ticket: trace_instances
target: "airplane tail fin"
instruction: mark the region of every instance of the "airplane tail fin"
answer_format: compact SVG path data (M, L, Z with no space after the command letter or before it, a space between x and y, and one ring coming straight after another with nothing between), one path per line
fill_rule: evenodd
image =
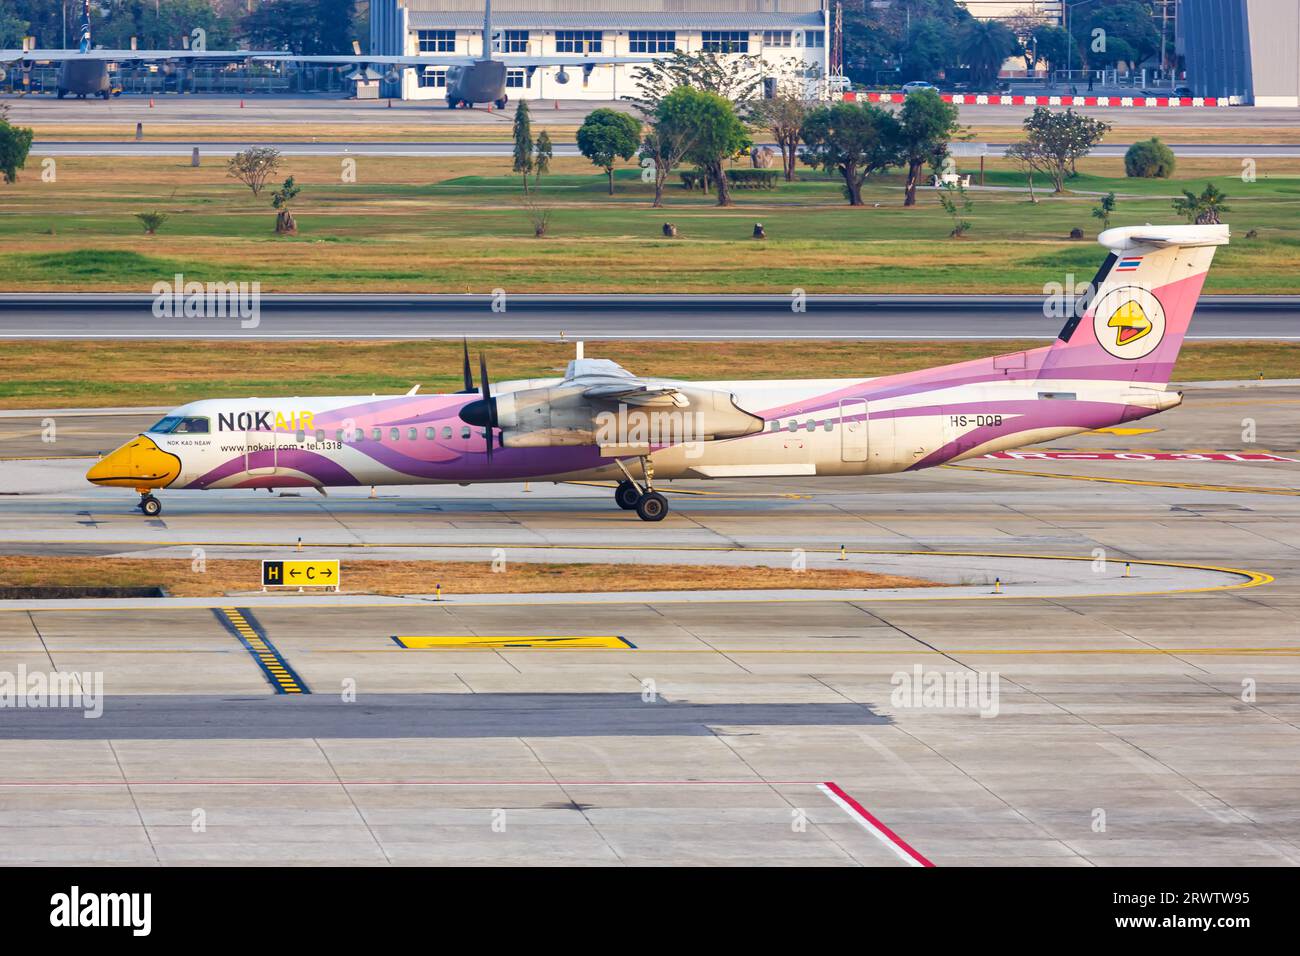
M1072 316L1049 351L1039 373L1039 378L1066 379L1108 379L1150 386L1168 383L1216 248L1229 242L1229 228L1225 225L1176 225L1109 228L1097 240L1110 251L1092 284L1092 295L1082 315Z

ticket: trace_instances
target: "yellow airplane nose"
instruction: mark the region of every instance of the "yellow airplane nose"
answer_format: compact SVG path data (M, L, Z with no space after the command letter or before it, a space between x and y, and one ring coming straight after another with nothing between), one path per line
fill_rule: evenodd
M161 450L151 438L141 435L107 455L90 468L86 475L87 480L98 485L135 488L143 492L148 489L165 487L177 478L181 467L181 461L175 454Z

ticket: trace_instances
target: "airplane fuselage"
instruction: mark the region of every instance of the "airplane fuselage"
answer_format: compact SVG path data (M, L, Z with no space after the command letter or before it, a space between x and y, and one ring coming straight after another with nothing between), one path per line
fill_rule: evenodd
M738 407L763 419L762 431L729 440L697 440L689 413L663 412L654 432L624 435L621 444L507 448L496 430L490 461L484 430L464 423L459 412L477 397L468 394L203 400L178 408L143 437L156 446L156 462L114 469L106 458L93 482L145 489L271 488L615 479L622 473L615 459L634 460L641 445L657 479L880 474L928 467L986 452L1013 448L1136 419L1179 403L1179 393L1092 380L1044 380L989 367L983 381L909 381L909 375L872 379L712 382L691 384L730 393ZM504 383L495 394L554 384L557 380Z
M112 91L108 65L105 61L96 59L81 60L73 58L63 60L60 66L58 85L58 94L60 98L68 94L80 97L95 96L108 97Z

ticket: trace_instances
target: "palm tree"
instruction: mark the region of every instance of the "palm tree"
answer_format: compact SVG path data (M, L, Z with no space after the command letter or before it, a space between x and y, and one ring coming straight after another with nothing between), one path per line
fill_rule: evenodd
M1212 183L1208 183L1204 191L1198 196L1189 190L1183 190L1184 196L1172 201L1173 209L1190 223L1199 224L1220 224L1220 215L1231 211L1230 207L1226 205L1227 195Z
M960 51L971 72L972 81L978 88L990 85L997 75L1003 62L1015 49L1015 36L1002 22L991 20L973 20L967 27L961 39Z

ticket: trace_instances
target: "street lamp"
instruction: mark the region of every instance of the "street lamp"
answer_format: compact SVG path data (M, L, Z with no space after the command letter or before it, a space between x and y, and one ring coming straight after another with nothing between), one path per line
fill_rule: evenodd
M1069 16L1071 5L1068 0L1062 0L1063 14L1063 24L1067 37L1067 84L1070 80L1072 54L1074 43L1074 39L1069 27ZM1079 0L1073 5L1077 8L1096 1L1094 0Z

